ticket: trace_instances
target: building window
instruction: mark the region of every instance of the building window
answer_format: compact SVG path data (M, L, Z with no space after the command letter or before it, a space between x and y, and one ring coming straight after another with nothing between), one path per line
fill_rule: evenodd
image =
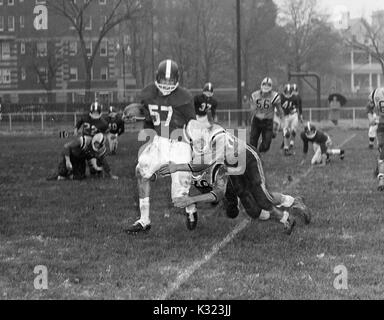
M99 0L99 4L102 5L106 5L106 0Z
M77 43L76 41L70 41L69 44L69 55L72 56L76 56L78 52Z
M20 53L24 55L26 51L26 49L25 42L21 42L20 45Z
M21 29L25 27L25 17L24 16L20 16L20 27Z
M47 42L38 42L37 45L36 50L37 48L37 57L46 57L47 55Z
M87 56L92 56L92 41L88 42L86 44L86 52Z
M92 16L88 16L90 17L86 17L85 30L92 30Z
M1 49L0 60L6 60L10 59L11 55L11 47L9 42L2 42L1 44L0 51Z
M8 16L8 31L14 31L15 29L15 21L14 16Z
M21 68L21 80L25 81L26 79L26 69L25 68Z
M108 68L106 67L102 67L101 70L101 80L108 80Z
M48 79L48 69L44 67L39 67L38 70L37 83L41 83L43 84L47 83Z
M78 69L76 67L72 67L70 68L70 72L69 76L70 74L69 80L72 81L77 81L78 79Z
M0 84L10 84L11 82L11 70L7 69L0 69Z
M4 31L4 17L2 16L0 16L0 31Z
M8 4L9 6L13 6L14 4L14 0L8 0Z
M100 56L106 57L107 55L108 57L108 40L103 40L100 45Z

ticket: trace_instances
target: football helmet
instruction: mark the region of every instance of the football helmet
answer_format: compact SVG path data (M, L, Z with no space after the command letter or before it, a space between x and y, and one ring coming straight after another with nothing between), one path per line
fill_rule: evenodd
M92 142L91 143L93 151L100 153L104 152L106 150L105 143L105 139L103 134L102 133L98 133L92 138Z
M90 112L89 114L91 118L96 119L100 119L102 115L102 105L100 104L96 101L97 102L92 103L90 108Z
M213 95L213 87L211 82L209 82L205 84L203 88L203 94L207 97L212 97Z
M271 78L267 77L266 78L265 77L261 83L261 89L262 93L269 93L272 89L272 87L273 83Z
M125 108L123 113L122 120L127 123L130 123L138 121L143 121L147 118L147 114L146 110L142 104L138 103L132 103Z
M305 135L310 139L314 138L317 132L317 130L315 126L309 122L308 122L305 127L304 130Z
M299 94L298 87L296 83L294 83L291 85L292 89L292 93L293 95L297 95Z
M110 106L108 110L108 115L113 118L117 116L117 111L115 107L114 106Z
M177 63L169 59L160 62L157 70L155 84L158 89L164 97L170 94L178 87L179 83L179 69Z
M288 98L288 99L292 97L293 93L293 86L289 85L291 84L288 84L284 85L283 91L283 95L287 98Z

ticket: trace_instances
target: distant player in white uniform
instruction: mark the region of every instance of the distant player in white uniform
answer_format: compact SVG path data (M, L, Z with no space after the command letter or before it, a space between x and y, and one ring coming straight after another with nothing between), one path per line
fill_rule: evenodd
M376 88L369 96L369 102L367 106L368 119L371 125L375 125L376 121L377 121L374 117L374 112L379 117L378 121L377 130L377 140L379 152L379 155L376 170L378 181L378 191L384 191L384 88Z
M262 81L260 90L258 90L252 93L250 99L250 104L252 112L252 116L250 140L250 144L261 153L267 152L270 148L274 132L274 125L275 109L279 118L281 114L281 102L279 93L272 90L272 79L268 77ZM260 135L262 137L260 145L259 144Z
M189 121L196 118L192 95L185 89L179 86L179 72L178 65L173 60L164 60L159 65L156 76L156 81L142 90L139 104L132 104L124 110L123 120L128 121L133 118L145 121L144 128L148 129L144 135L144 139L150 135L151 139L139 153L138 163L136 169L136 175L138 179L140 212L141 218L124 230L128 233L148 232L151 227L150 212L150 182L156 179L155 173L162 166L170 162L183 163L191 161L192 153L189 143L178 139L183 137L183 129ZM188 195L191 184L191 174L187 172L177 172L172 175L171 195L172 199ZM197 222L197 207L193 204L186 207L187 226L189 230L195 229Z

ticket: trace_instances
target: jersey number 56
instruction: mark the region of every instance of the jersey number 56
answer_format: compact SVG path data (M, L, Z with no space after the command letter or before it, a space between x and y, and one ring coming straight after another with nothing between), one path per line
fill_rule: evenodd
M149 104L148 107L151 115L153 119L153 122L154 126L159 126L161 123L161 115L163 114L167 114L166 119L164 125L164 126L168 127L172 118L173 113L173 109L172 106L163 106L153 105Z

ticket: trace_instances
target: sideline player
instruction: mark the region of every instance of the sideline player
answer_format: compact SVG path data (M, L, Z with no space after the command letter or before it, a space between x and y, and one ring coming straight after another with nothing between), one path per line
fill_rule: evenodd
M378 181L378 191L384 191L384 88L376 88L369 96L369 103L367 107L368 117L370 124L374 124L374 118L373 114L376 113L379 118L378 121L377 136L377 140L379 153L376 170Z
M301 134L301 138L303 142L303 159L300 164L303 165L308 154L309 142L313 143L314 156L312 157L311 164L316 165L325 166L330 160L330 155L338 155L342 161L345 156L345 151L342 149L332 149L332 141L328 134L316 129L314 125L308 122L305 127L303 132Z
M183 129L189 121L196 118L192 95L185 89L179 86L179 71L177 63L169 59L160 62L156 75L156 81L142 90L140 100L142 107L136 103L127 107L124 111L123 119L131 119L144 114L144 125L146 137L150 136L151 140L140 150L136 170L136 175L138 180L140 217L133 225L125 228L126 233L136 233L149 231L151 227L150 212L150 181L155 179L157 170L163 165L171 161L177 163L185 163L191 161L192 153L190 146L187 142L178 140L183 137ZM187 172L177 172L172 174L171 197L175 199L188 194L191 186L191 174ZM197 207L193 204L186 207L187 227L190 231L195 229L197 224Z
M175 207L183 207L192 203L205 202L217 203L227 195L229 186L237 196L225 200L234 200L237 209L238 196L248 215L255 219L259 217L263 209L269 212L272 219L283 224L286 232L290 234L294 228L295 220L290 214L288 210L298 211L305 217L308 224L310 220L309 212L301 199L288 196L277 193L270 193L267 187L261 161L256 151L252 147L228 132L218 124L213 124L205 129L191 121L187 127L186 134L191 140L194 152L194 158L191 163L181 164L171 163L160 169L160 174L164 176L179 171L185 171L192 172L195 186L203 193L197 196L185 196L174 200ZM238 212L231 212L227 211L227 216L233 218L237 216Z
M97 102L91 103L91 105L89 114L81 117L76 123L75 128L74 135L77 136L83 135L92 137L96 134L100 132L104 134L108 131L108 124L104 118L102 118L102 105Z
M110 106L108 111L108 115L106 119L107 122L109 126L109 129L107 135L108 142L109 146L109 150L111 155L115 155L117 151L118 143L118 137L124 133L125 129L125 124L121 117L117 112L116 108L112 106Z
M260 90L258 90L252 93L250 99L250 104L253 115L251 123L250 144L261 153L265 153L269 150L272 141L273 133L275 110L276 109L279 118L281 114L281 106L280 95L276 92L272 90L272 79L268 77L262 81ZM260 145L258 147L260 135L262 137Z
M204 85L202 94L196 95L194 98L194 103L196 115L196 119L203 122L209 122L216 121L216 112L218 104L217 100L213 97L214 91L212 83L210 81Z

